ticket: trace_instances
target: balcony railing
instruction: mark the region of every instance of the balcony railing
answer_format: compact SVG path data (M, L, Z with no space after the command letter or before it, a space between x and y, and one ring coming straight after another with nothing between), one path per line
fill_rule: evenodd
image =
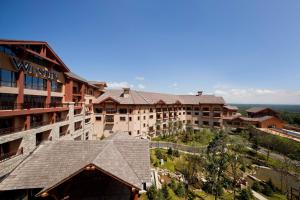
M7 127L5 128L1 128L0 131L0 136L3 135L9 134L10 133L19 132L23 130L25 128L23 127Z
M12 87L16 87L16 82L8 81L1 80L0 82L0 86Z
M39 122L31 122L30 126L33 128L41 127L42 126L48 125L51 123L48 121L41 121Z
M18 151L10 152L2 154L0 154L0 162L3 162L14 157L19 156L17 155L22 155L23 153L23 148L20 148Z
M10 110L25 109L42 108L51 108L64 107L68 107L69 104L67 103L53 103L47 104L39 102L25 103L20 103L20 104L8 102L0 102L0 110Z
M25 83L25 87L26 89L41 90L46 91L47 90L47 86L37 85L26 85Z

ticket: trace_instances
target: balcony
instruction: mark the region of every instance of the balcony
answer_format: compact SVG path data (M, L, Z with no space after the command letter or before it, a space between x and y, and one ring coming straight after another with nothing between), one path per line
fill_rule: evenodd
M16 151L14 151L6 153L0 154L0 163L10 159L18 156L23 154L23 148L21 148Z
M37 122L31 122L30 126L32 127L30 128L36 128L47 125L52 124L48 121L39 121Z
M17 103L4 102L0 102L0 110L18 110L27 109L44 108L42 109L49 108L56 108L67 107L70 105L67 103L53 103L47 104L38 102L26 103L17 104Z
M11 81L7 81L1 80L0 83L0 88L1 86L8 87L17 87L16 82Z
M0 131L0 136L12 133L19 132L24 130L24 126L20 127L13 127L1 128Z
M112 115L108 115L110 116L106 116L105 119L105 123L108 124L113 124L114 122L114 116Z

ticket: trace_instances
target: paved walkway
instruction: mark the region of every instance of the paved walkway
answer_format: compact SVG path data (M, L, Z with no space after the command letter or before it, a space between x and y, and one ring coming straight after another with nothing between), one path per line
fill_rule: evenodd
M259 200L269 200L263 196L255 191L253 190L251 190L253 194L253 196Z

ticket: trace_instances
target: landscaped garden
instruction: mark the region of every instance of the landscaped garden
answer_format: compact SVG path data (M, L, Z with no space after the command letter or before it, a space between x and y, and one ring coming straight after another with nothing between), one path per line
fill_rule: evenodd
M181 132L177 134L162 136L155 139L157 141L164 141L189 145L205 148L204 152L195 154L179 151L175 149L160 149L156 148L151 150L151 165L155 168L164 170L174 174L180 174L185 179L182 181L172 178L168 179L162 181L162 188L158 190L154 188L150 190L152 194L147 193L143 198L151 200L170 199L242 199L240 200L254 199L251 189L256 191L268 199L286 199L285 195L281 194L279 188L271 187L272 182L268 182L260 181L259 183L263 186L263 190L257 190L253 188L242 186L246 181L245 177L255 171L253 164L275 167L285 165L282 161L277 160L258 152L253 143L248 139L239 135L232 135L222 131L211 131L207 129L194 132ZM182 183L184 190L184 196L178 194L174 185L174 180L178 186Z

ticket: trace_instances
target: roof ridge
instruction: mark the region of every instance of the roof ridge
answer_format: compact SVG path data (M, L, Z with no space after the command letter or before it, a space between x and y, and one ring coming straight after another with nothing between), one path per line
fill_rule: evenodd
M137 94L142 98L149 104L152 102L147 101L145 97L144 96L140 94L140 91L136 91Z
M140 179L140 178L135 171L136 170L133 170L133 168L131 164L124 158L123 154L119 151L118 147L115 146L114 142L113 140L113 145L115 149L119 152L124 161L130 166L131 171L133 171L133 173L134 173L139 181L142 182Z

